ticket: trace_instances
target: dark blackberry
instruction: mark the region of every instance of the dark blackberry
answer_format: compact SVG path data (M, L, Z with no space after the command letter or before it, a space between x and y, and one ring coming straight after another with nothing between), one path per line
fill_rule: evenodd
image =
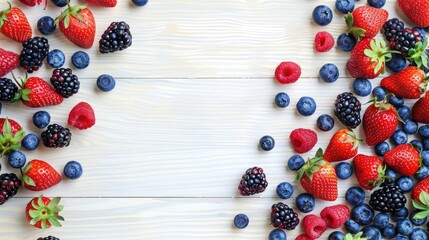
M53 236L49 236L47 237L42 237L44 238L41 237L36 240L60 240L60 239Z
M409 28L404 28L403 30L398 32L390 41L390 49L400 51L402 56L404 57L408 57L409 50L415 48L416 44L416 43L421 42L423 38L418 30L413 30Z
M344 93L338 95L334 105L335 105L334 114L343 124L351 128L355 128L360 125L361 121L360 114L361 108L361 104L360 102L352 93L348 92L344 92Z
M298 225L300 220L299 221L298 215L294 210L287 205L281 202L272 205L271 209L271 213L270 217L272 225L277 228L281 229L292 230Z
M9 198L13 197L17 192L21 184L21 180L13 173L6 173L1 175L0 176L0 205L1 205L6 202Z
M37 71L42 65L43 61L49 52L49 44L47 39L43 37L33 37L22 43L23 49L20 55L20 66L25 69L28 73L32 73L33 71Z
M108 28L103 34L99 42L99 49L101 53L106 53L120 51L125 49L132 45L132 36L130 32L130 28L128 24L122 21L120 22L112 22Z
M398 211L405 206L406 198L403 193L398 186L394 185L385 185L383 188L375 191L371 194L369 204L374 210L384 212L394 212Z
M239 191L242 196L247 196L252 195L263 192L266 188L268 185L265 174L263 172L263 168L254 167L253 168L249 168L242 177L242 179L238 187Z
M67 147L70 143L71 137L71 133L69 129L61 126L57 124L50 124L44 132L42 132L41 136L43 143L46 147L53 148L58 148Z
M18 87L17 86L11 79L5 78L0 78L0 101L10 102L15 96L18 91Z
M392 18L385 22L382 28L384 33L385 38L390 42L396 34L404 29L404 22L401 21L397 18Z
M55 89L62 97L66 98L70 97L78 92L80 85L80 83L77 76L73 74L71 69L69 68L59 68L54 70L51 78L50 79L51 84L53 85Z

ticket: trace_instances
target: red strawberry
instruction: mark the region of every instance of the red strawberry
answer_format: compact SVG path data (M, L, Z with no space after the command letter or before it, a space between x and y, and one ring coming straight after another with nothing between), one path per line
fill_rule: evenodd
M314 214L308 214L303 218L302 223L305 234L311 238L316 239L320 237L326 230L328 226L325 220L319 217Z
M426 92L425 96L421 98L416 102L414 104L412 108L412 119L418 122L422 123L429 124L429 92Z
M339 205L329 206L324 208L320 213L321 218L325 220L328 228L338 228L342 226L348 219L350 216L350 210L347 205L343 204L337 204Z
M94 111L90 105L88 103L84 102L80 102L74 107L73 108L69 114L68 120L68 124L81 130L89 128L93 126L94 125L96 120Z
M316 198L329 201L334 201L338 198L338 193L337 176L334 167L328 162L323 159L323 152L320 148L312 159L309 159L299 171L297 177L295 181L300 181L301 184L305 191L311 194Z
M56 92L48 83L41 78L35 77L31 77L27 79L21 79L21 83L19 84L21 88L19 91L19 97L14 102L21 100L26 106L35 108L37 107L41 107L61 104L64 98Z
M418 99L422 94L427 85L426 77L424 71L414 66L409 66L401 71L384 78L381 80L380 85L386 90L392 93L397 97L400 97L410 99Z
M384 172L385 170L385 166L383 162L379 157L359 154L353 158L353 164L357 181L362 188L369 190L371 190L377 186L384 182L385 176Z
M14 69L19 65L19 55L13 52L5 50L1 48L0 49L0 77L2 77L6 75L6 74L10 72Z
M24 137L25 133L24 129L15 121L11 119L5 118L0 118L0 156L7 155L12 152L18 150L21 146L21 141Z
M398 4L400 8L410 20L414 22L417 26L425 27L429 26L429 1L425 0L397 0Z
M334 38L333 37L330 33L325 31L321 31L316 34L314 42L315 48L317 52L326 52L328 51L334 46L335 42Z
M282 84L287 84L296 82L299 78L301 74L301 69L299 65L293 62L281 62L278 66L275 71L275 77L278 82Z
M76 45L82 48L91 48L93 44L95 38L96 26L94 17L91 11L85 6L71 6L69 5L67 9L61 13L61 15L56 19L59 25L60 30L64 34L66 38Z
M316 144L318 140L317 133L310 129L299 128L294 130L293 130L290 135L291 144L295 152L300 153L305 153L311 150Z
M379 102L374 99L374 101L365 111L363 118L363 130L365 134L366 138L366 142L369 146L373 146L384 141L390 137L395 131L397 127L398 122L397 113L394 107L385 100Z
M388 166L397 172L402 175L409 176L413 176L418 170L420 166L420 158L421 160L420 154L415 148L408 144L401 144L388 151L384 156L384 160L387 166Z
M355 133L351 130L345 129L341 129L334 134L331 139L324 153L323 158L329 162L333 162L345 160L354 157L358 152L358 146L361 140L357 139Z
M23 174L24 187L32 191L39 191L47 189L61 182L62 178L60 174L50 165L46 162L41 160L34 159L27 163L28 164L24 167Z
M115 7L117 4L117 0L86 0L87 3L100 6L105 7Z
M361 6L356 8L353 12L346 15L345 19L350 32L353 34L358 41L362 38L371 38L375 37L382 27L386 21L388 17L388 12L385 10L380 8L376 8L368 6Z
M25 210L25 214L26 218L29 222L29 223L37 228L46 229L52 227L50 226L60 227L62 226L59 221L64 221L63 217L59 215L59 212L63 210L64 207L62 205L58 205L61 198L57 197L51 199L42 195L39 196L32 199L27 205Z
M12 8L10 3L8 1L9 8L0 12L0 31L6 36L14 40L19 42L23 42L31 38L32 34L32 29L29 23L25 14L18 8L14 7Z
M385 61L391 57L391 52L386 45L386 41L370 38L365 38L356 44L352 50L350 54L350 58L347 62L346 66L348 71L352 77L357 78L366 78L371 79L375 78L384 72L385 65Z
M314 240L314 239L305 234L302 234L298 236L294 239L297 240Z
M412 200L422 203L421 202L420 196L422 192L425 192L429 194L429 177L427 177L417 183L414 187L411 193L411 196Z
M22 3L31 7L34 7L36 4L39 5L41 4L43 0L20 0L21 3L22 1ZM46 9L47 5L47 0L45 0L45 5L44 9Z

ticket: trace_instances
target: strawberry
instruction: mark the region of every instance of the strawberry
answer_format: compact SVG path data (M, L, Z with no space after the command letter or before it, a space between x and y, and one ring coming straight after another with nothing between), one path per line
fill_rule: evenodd
M365 111L363 118L363 130L365 134L366 138L366 142L369 146L373 146L386 140L393 134L396 129L398 124L398 120L397 113L395 109L391 104L389 104L385 98L383 101L377 101L376 98L372 100L373 102Z
M302 223L306 235L313 239L317 239L318 238L325 232L327 228L327 224L324 219L323 219L319 217L314 214L308 214L303 218Z
M46 162L41 160L34 159L27 163L28 164L24 167L23 174L24 187L32 191L39 191L47 189L61 182L62 178L60 174L50 165Z
M338 198L338 193L337 176L334 167L328 162L323 159L323 150L319 148L314 158L309 159L299 171L295 182L300 181L301 184L305 191L311 194L316 198L329 201L334 201Z
M421 196L422 192L425 192L429 194L429 177L427 177L417 183L412 190L411 195L412 200L416 201L421 203L420 194Z
M96 26L94 17L92 13L86 6L82 6L78 5L76 6L72 6L68 5L67 9L58 16L56 20L57 24L67 39L76 45L82 48L91 48L93 44L95 37L96 30Z
M14 69L19 65L19 55L13 52L0 48L0 77L2 77L6 75L6 74L10 72Z
M94 125L96 120L94 111L90 105L88 103L84 102L80 102L74 107L73 108L69 114L68 120L68 124L81 130L89 128L93 126Z
M18 150L21 146L21 141L24 137L25 136L25 132L23 128L15 121L11 119L5 118L0 118L0 156L7 155L12 152Z
M368 6L361 6L356 8L353 12L346 15L345 20L350 32L353 34L358 41L362 38L371 38L375 37L382 27L386 21L388 17L388 12L385 10L380 8L376 8Z
M402 175L409 176L413 176L418 170L420 166L421 160L420 154L412 145L408 144L401 144L388 151L384 156L385 164L397 172Z
M11 7L11 5L8 1L9 7L10 8L0 11L0 31L6 36L14 40L19 42L23 42L31 38L32 34L32 29L28 21L26 16L20 9L15 7Z
M344 204L337 204L339 205L329 206L324 208L320 213L321 218L325 220L328 228L338 228L340 227L349 219L350 215L350 210L348 206Z
M416 102L414 104L412 108L412 119L418 122L422 123L429 124L429 92L426 92L425 96L421 98Z
M405 14L409 19L417 25L422 27L426 27L429 26L429 1L425 0L397 0L397 2L400 8Z
M37 4L38 5L40 5L41 4L43 0L20 0L20 2L28 6L33 7ZM47 5L47 0L45 0L45 5L44 9L46 9Z
M27 205L25 210L25 214L26 218L29 222L29 223L37 228L46 229L52 227L50 226L60 227L62 226L59 221L64 221L63 217L59 215L59 212L63 210L64 206L62 205L58 205L61 199L60 197L56 197L52 199L41 195L32 199Z
M345 160L354 157L358 152L358 145L362 141L358 139L353 131L348 129L341 129L334 134L331 138L329 143L324 153L323 157L326 161L333 162Z
M365 78L372 79L378 76L384 72L385 65L385 61L391 58L391 54L393 51L389 50L386 46L386 41L372 38L365 38L356 44L352 50L350 54L350 58L347 62L346 66L348 71L352 77L357 78Z
M86 0L87 3L99 6L106 7L115 7L117 4L117 0Z
M427 84L427 79L423 70L414 66L409 66L397 73L396 73L382 79L380 85L386 90L392 93L397 97L400 97L410 99L418 99L426 88Z
M353 164L357 181L361 187L365 189L370 190L384 182L385 176L384 171L385 173L385 166L382 160L376 156L372 156L361 154L357 154L353 159Z

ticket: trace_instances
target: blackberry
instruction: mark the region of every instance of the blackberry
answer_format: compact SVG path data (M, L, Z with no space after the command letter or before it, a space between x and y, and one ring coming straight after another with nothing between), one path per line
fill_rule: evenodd
M33 37L22 43L23 49L20 55L20 66L25 69L28 73L32 73L33 71L37 71L42 65L43 61L49 52L49 44L47 39L43 37Z
M130 28L128 24L122 21L120 22L112 22L108 28L103 34L99 42L100 46L99 47L100 52L104 54L105 53L120 51L125 49L132 45L132 36L130 32Z
M270 215L271 222L273 226L280 229L293 230L298 225L300 220L299 221L298 215L294 210L287 205L281 202L272 205L271 210L271 217Z
M60 240L60 239L53 236L49 236L47 237L42 237L44 238L41 237L36 240Z
M386 40L390 42L398 32L402 31L404 28L404 22L401 21L397 18L392 18L385 22L382 28L385 36Z
M18 87L17 86L11 79L5 78L0 78L0 101L10 102L15 96L18 91Z
M391 49L399 51L403 57L408 57L409 50L415 48L416 44L416 43L421 42L423 38L418 30L414 30L409 28L404 28L403 30L396 33L389 42L390 46Z
M384 212L394 212L398 211L405 206L406 198L403 193L398 186L394 185L385 185L383 188L375 191L371 194L369 204L374 210Z
M69 68L59 68L54 70L51 78L50 79L51 84L53 85L55 89L62 97L66 98L70 97L78 92L80 85L80 83L77 76L73 74L71 69Z
M263 192L266 188L268 185L265 174L263 172L263 168L254 167L253 168L249 168L242 177L242 179L238 187L239 191L242 196L247 196L252 195Z
M6 173L1 175L0 176L0 205L1 205L6 202L9 198L13 197L17 192L21 184L21 180L13 173Z
M335 105L334 114L343 124L351 128L355 128L360 125L361 121L360 114L361 108L361 104L360 102L352 93L348 92L344 92L344 93L338 95L334 105Z
M71 137L71 133L69 129L61 126L57 124L50 124L44 132L42 132L41 136L43 143L46 147L53 148L58 148L67 147L70 143Z

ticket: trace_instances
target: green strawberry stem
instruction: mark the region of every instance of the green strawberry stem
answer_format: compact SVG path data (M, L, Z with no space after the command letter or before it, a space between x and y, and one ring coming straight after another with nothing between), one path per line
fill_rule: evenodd
M362 139L358 139L355 133L351 130L346 133L349 137L348 137L342 142L345 143L354 143L352 150L355 150L363 140Z
M352 13L348 13L345 17L345 21L349 30L348 33L352 33L356 40L356 41L360 41L363 36L364 36L366 31L365 29L353 26L354 21L354 17L353 17Z
M423 191L419 194L419 198L420 202L413 200L412 201L413 206L418 210L420 211L415 215L414 216L415 219L422 219L429 216L429 195L427 192Z
M7 15L11 10L12 6L11 8L11 4L10 2L6 2L8 3L8 8L4 10L0 11L0 27L1 29L5 21L8 21Z
M27 72L24 78L19 78L20 81L18 81L12 71L12 75L19 88L17 95L9 102L11 103L15 103L21 101L19 100L30 101L32 100L27 96L32 92L30 89L25 88L25 85L28 78L28 76Z
M12 132L12 127L7 117L4 123L3 122L2 134L0 134L0 158L4 155L8 155L12 152L20 149L21 145L21 141L24 137L25 136L25 132L23 128L19 129L14 135Z
M70 21L70 15L71 15L76 18L83 23L87 24L87 23L82 17L79 13L82 10L86 8L88 8L84 5L79 5L71 6L69 0L67 4L67 9L62 12L55 20L55 23L58 25L60 21L64 20L64 27L67 28L69 27Z
M351 233L349 233L344 236L344 240L367 240L367 238L361 238L361 237L363 234L363 232L358 232L357 234L353 236Z
M32 167L33 166L29 163L27 163L26 166L25 166L23 171L21 171L22 176L24 183L30 186L31 186L35 187L36 185L36 184L33 179L28 176L27 173Z
M31 206L36 209L35 210L31 210L30 209L29 214L32 219L29 224L35 225L37 222L41 221L41 225L42 229L47 229L48 227L48 223L49 223L56 227L60 227L62 226L60 222L58 221L64 221L64 218L62 216L58 215L58 212L62 211L64 207L62 206L64 205L58 205L61 198L59 197L52 198L48 205L43 204L42 195L40 195L37 201L37 205L36 206L35 201L31 201Z
M380 112L390 110L392 107L394 111L398 120L403 123L405 123L403 119L401 118L396 110L393 106L393 105L388 102L388 101L390 97L394 97L396 96L392 93L388 93L383 100L380 101L379 102L377 98L374 98L368 101L367 103L371 103L376 107L378 108Z
M418 68L428 68L428 57L426 52L425 51L426 48L428 44L428 40L424 38L423 42L417 42L414 48L408 50L408 57L405 59L409 59L408 60L415 63Z
M385 62L391 59L392 55L392 53L400 53L399 51L391 50L386 46L386 42L383 40L377 39L375 38L370 41L370 49L365 49L364 52L365 55L370 58L372 63L376 63L376 65L374 69L374 74L380 71L381 68L381 73L384 73L385 68L384 67Z
M299 169L298 174L295 180L295 182L299 182L299 181L303 176L304 174L309 178L312 180L313 176L313 174L317 172L320 169L319 166L322 166L327 163L326 162L323 158L323 150L320 148L319 148L314 157L310 159Z
M386 176L385 174L386 166L383 168L380 164L377 168L377 174L378 172L377 178L376 180L369 182L365 185L369 186L373 186L376 187L381 185L385 180L387 178L391 178L390 176Z

